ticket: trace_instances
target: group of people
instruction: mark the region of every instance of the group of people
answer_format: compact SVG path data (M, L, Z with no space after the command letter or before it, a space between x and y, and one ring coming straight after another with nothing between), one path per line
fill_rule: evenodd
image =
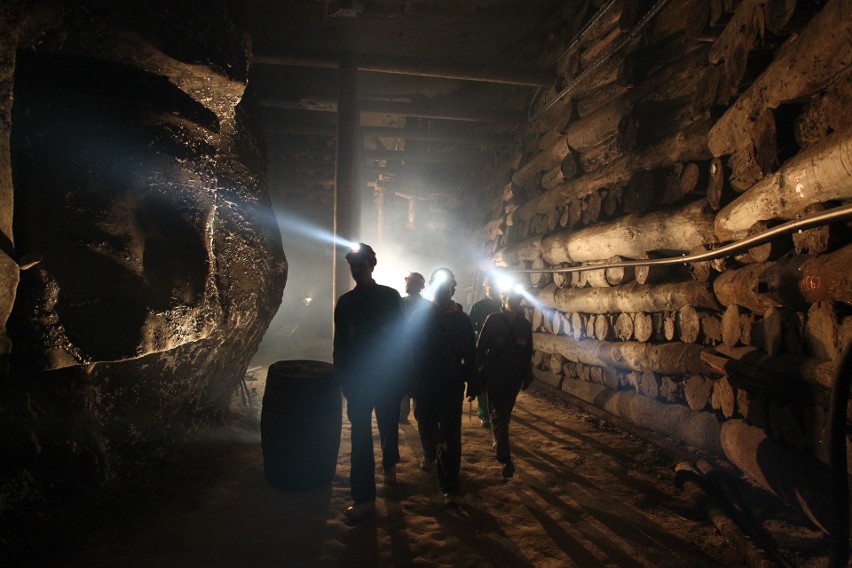
M431 303L420 295L426 284L424 276L415 272L406 277L406 298L402 298L395 289L375 283L372 274L378 260L371 246L359 242L346 256L356 287L340 297L335 307L334 366L347 402L347 414L351 427L351 491L353 503L343 514L352 522L375 513L376 485L371 419L374 410L379 431L385 484L396 484L396 466L399 462L399 422L406 423L412 404L423 452L420 468L435 471L445 505L459 504L459 475L461 460L461 427L464 399L479 398L479 419L493 431L495 453L506 479L515 474L509 444L509 419L519 391L531 383L532 334L530 325L520 311L523 296L516 290L499 291L503 303L496 302L488 279L485 284L486 299L476 303L469 316L453 298L457 284L453 273L444 267L433 272L429 281L434 297Z

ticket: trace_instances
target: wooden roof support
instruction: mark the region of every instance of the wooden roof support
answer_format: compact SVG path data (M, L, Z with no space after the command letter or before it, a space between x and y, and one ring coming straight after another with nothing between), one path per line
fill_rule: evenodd
M450 120L469 122L492 122L516 124L525 119L526 115L523 111L504 109L495 110L481 107L472 107L463 109L442 107L434 104L424 104L368 100L360 101L361 112L398 115L411 117ZM306 110L322 112L337 112L337 102L329 99L294 100L272 99L263 99L259 102L262 107L292 110Z
M299 177L290 177L280 178L279 182L285 186L290 187L310 187L314 186L333 187L336 185L336 181L332 178L316 178L301 176Z
M524 86L547 87L551 86L555 79L555 73L549 69L529 67L499 66L492 66L470 61L457 61L446 63L425 59L360 54L354 56L356 67L361 71L471 81ZM291 54L254 54L253 63L258 64L279 65L335 69L339 68L339 56L331 55Z
M467 132L459 130L446 131L430 130L416 130L391 127L367 126L362 126L361 130L364 135L412 140L466 144L507 146L513 143L513 136L496 134L473 132ZM285 124L266 126L263 131L273 134L283 134L336 137L338 128L334 125L310 125Z
M377 160L400 161L411 163L454 164L461 165L471 165L476 161L469 156L461 155L456 153L441 155L436 155L420 152L403 151L381 150L365 150L363 153L366 160Z
M382 160L412 163L459 165L469 165L475 162L475 159L463 154L453 153L438 155L423 152L380 150L362 150L364 161ZM333 169L335 166L334 162L321 160L324 155L316 154L315 159L296 159L286 154L279 154L276 159L277 167L291 169L295 171L303 171Z

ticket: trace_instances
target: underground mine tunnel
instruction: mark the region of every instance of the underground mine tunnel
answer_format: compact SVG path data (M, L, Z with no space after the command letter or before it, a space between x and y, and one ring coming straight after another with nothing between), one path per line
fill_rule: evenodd
M3 459L0 480L0 556L16 566L847 566L849 552L848 413L852 327L852 4L847 0L213 0L208 2L5 0L0 15L0 231L0 417ZM524 288L522 313L532 326L531 386L519 395L510 426L515 473L502 477L489 430L481 426L475 401L463 405L459 504L443 505L433 471L422 471L417 416L401 417L397 479L382 474L379 433L374 423L377 494L374 513L354 524L342 517L350 498L351 434L346 402L331 369L335 304L355 285L346 256L353 243L368 243L377 254L372 279L406 296L406 275L447 267L455 274L455 300L466 315L500 274ZM307 470L313 435L330 433L327 479ZM272 461L308 480L300 487L278 487L267 478ZM270 455L273 422L302 449ZM322 401L300 387L316 384L311 368L329 380ZM267 396L284 368L294 389ZM294 415L308 420L304 431L286 426Z

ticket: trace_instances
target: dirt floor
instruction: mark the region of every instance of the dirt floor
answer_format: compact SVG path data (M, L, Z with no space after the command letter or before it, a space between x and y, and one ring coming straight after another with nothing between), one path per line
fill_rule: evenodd
M345 415L336 476L330 485L311 491L287 492L265 483L258 423L264 376L260 367L248 383L250 397L246 404L237 399L247 418L195 445L167 455L139 481L112 489L112 496L69 515L48 548L35 549L23 565L106 567L217 566L348 566L557 567L568 566L659 567L746 566L736 549L674 483L674 466L678 459L567 404L543 390L533 388L519 396L511 430L517 474L505 482L492 453L490 432L480 426L474 407L463 420L462 507L443 508L433 474L419 470L420 449L415 422L401 426L401 462L397 486L385 486L377 467L377 515L350 527L340 515L348 504L349 434ZM829 542L782 504L748 485L751 514L791 566L824 566Z

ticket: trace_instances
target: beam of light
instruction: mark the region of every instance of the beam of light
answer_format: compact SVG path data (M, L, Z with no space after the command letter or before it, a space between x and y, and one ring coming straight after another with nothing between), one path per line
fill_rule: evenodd
M297 216L278 211L277 216L278 223L282 232L311 238L321 242L332 243L342 247L351 248L357 243L339 236L335 236L333 232L327 229L314 224Z
M528 291L526 287L512 276L505 273L501 273L496 276L497 286L501 295L513 294L522 296L527 305L532 306L539 306L542 304L535 295Z
M538 298L523 287L523 286L519 284L515 286L515 291L523 296L525 303L530 306L540 306L542 305Z

